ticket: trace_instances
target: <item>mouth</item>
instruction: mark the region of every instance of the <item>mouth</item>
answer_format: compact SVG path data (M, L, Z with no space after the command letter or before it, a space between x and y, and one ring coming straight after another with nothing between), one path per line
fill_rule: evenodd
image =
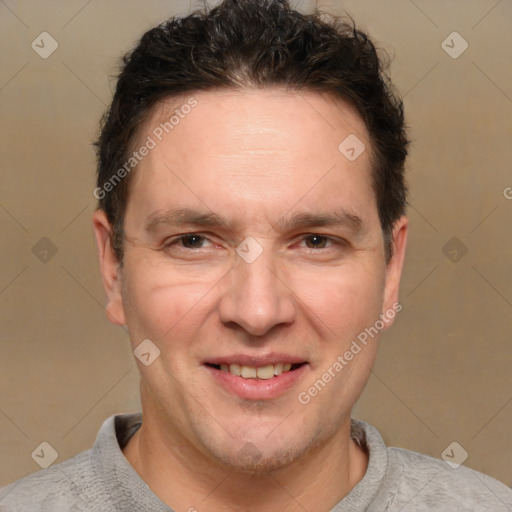
M250 366L237 363L223 363L217 364L209 363L205 363L205 365L224 372L246 379L251 379L268 380L281 375L284 373L295 371L307 363L306 362L298 363L291 363L287 362L285 363L268 364L263 366Z
M234 394L241 398L251 400L268 400L280 397L297 386L304 375L308 372L309 362L294 356L283 354L274 354L265 356L255 357L244 355L237 355L221 357L208 360L202 363L203 368L207 370L213 381L230 394Z

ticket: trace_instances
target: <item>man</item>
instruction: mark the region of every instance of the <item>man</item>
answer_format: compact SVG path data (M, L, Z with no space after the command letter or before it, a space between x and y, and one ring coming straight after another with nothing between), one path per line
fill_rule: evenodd
M401 103L393 93L370 39L350 26L294 12L284 0L227 0L212 10L169 21L147 32L126 59L98 141L98 180L95 195L101 202L93 220L110 321L127 326L141 376L142 415L124 414L107 419L92 450L4 488L0 503L5 511L269 511L326 511L512 510L512 492L505 485L466 467L452 469L443 461L400 449L386 447L375 427L351 418L351 411L369 378L380 332L389 326L400 309L398 290L406 243L404 164L408 148Z

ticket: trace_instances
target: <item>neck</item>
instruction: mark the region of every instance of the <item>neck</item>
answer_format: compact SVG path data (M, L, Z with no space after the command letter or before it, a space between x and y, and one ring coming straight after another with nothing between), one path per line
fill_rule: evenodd
M143 424L123 450L124 455L140 476L161 501L177 511L215 512L219 510L231 511L272 512L302 512L306 510L329 511L365 476L368 460L368 454L350 438L350 417L343 424L334 437L284 468L266 473L246 473L220 464L204 455L189 440L184 438L176 431L169 430L169 425L159 418L145 413Z

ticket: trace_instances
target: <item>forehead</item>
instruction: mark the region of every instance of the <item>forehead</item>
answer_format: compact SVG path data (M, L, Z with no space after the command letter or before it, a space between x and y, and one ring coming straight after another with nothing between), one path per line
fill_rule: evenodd
M158 144L163 139L174 139L175 144L174 151L179 151L182 142L201 144L203 151L213 150L216 155L225 151L231 155L235 146L241 153L245 150L257 150L258 143L262 145L261 150L290 152L299 148L304 152L308 151L319 156L309 144L303 145L304 140L314 140L320 135L336 148L343 134L352 133L369 144L367 129L357 110L345 101L323 92L302 91L289 91L279 87L239 90L222 89L209 91L200 91L166 99L156 104L151 111L145 123L140 127L138 135L139 141L149 135L153 136Z
M325 93L309 92L290 92L280 88L242 91L223 90L191 93L180 97L170 98L158 104L139 131L136 148L151 139L153 147L137 166L130 188L131 199L137 199L137 207L152 211L172 207L187 196L210 201L209 208L214 209L212 202L220 208L225 207L227 199L244 204L244 210L262 211L279 201L290 207L302 197L301 203L307 207L308 201L318 202L316 192L354 201L353 195L372 196L370 142L364 121L350 105ZM347 138L358 141L365 149L355 160L350 160L339 148ZM316 189L314 193L308 194L308 189Z

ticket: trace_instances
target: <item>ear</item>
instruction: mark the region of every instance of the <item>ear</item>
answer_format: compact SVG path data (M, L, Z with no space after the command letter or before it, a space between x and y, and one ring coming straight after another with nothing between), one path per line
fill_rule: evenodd
M396 312L400 311L402 307L399 303L399 287L406 249L408 229L408 222L407 217L403 216L395 222L392 235L392 256L386 267L386 279L384 293L383 309L382 312L386 328L392 325ZM386 314L386 312L393 312L392 316L390 313Z
M106 313L109 320L113 323L121 326L126 324L125 316L121 292L121 273L119 267L119 263L113 250L111 241L112 227L104 211L100 209L94 212L92 220L94 233L96 241L97 250L104 288L107 296Z

